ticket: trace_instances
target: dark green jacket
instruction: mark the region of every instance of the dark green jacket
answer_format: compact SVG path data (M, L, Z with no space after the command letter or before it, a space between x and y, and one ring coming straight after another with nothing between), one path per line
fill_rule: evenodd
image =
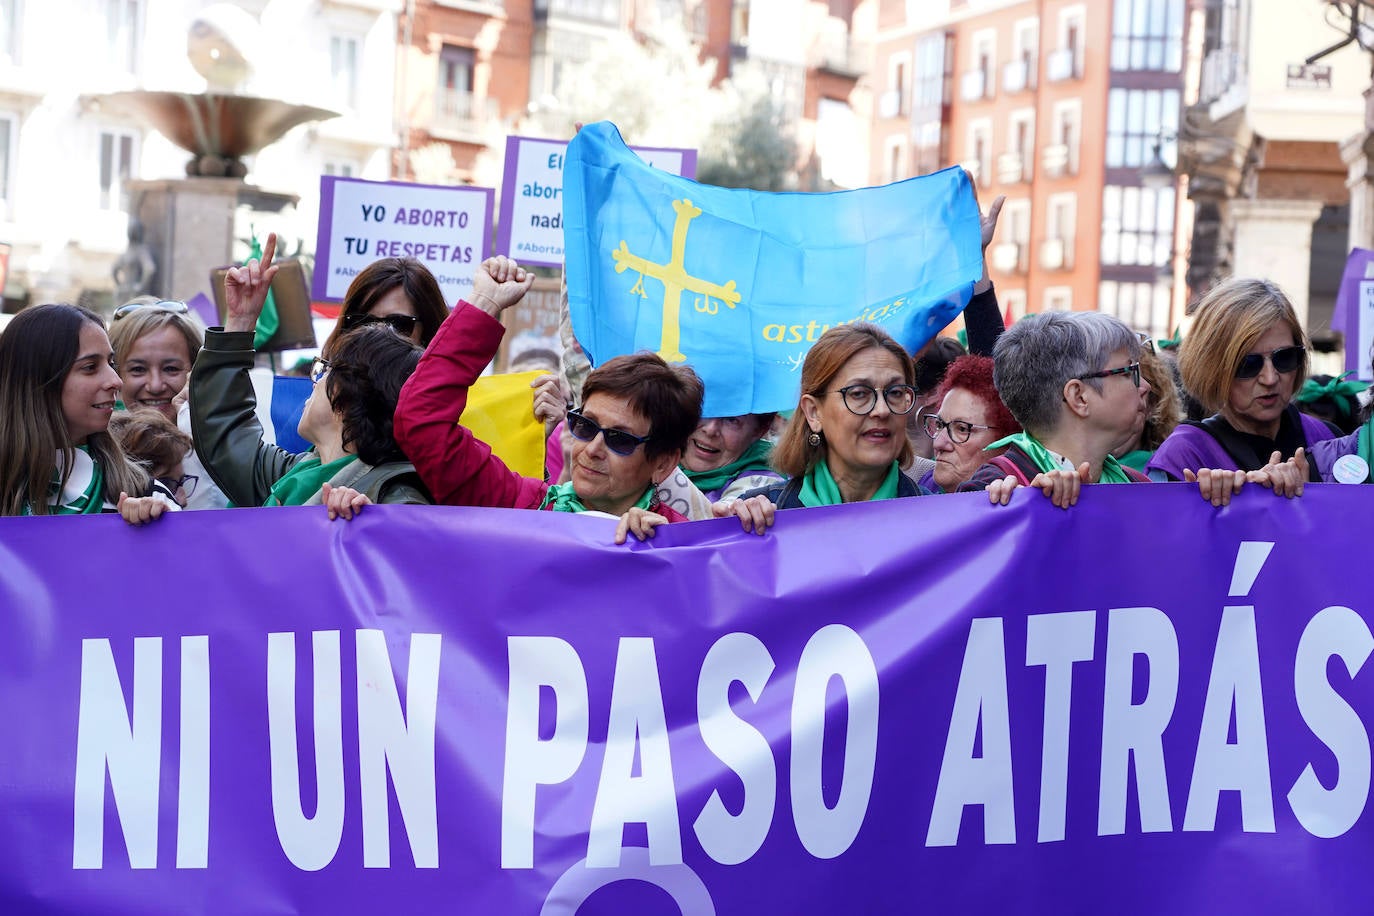
M255 359L252 332L226 332L221 329L209 329L190 378L190 414L195 451L216 484L236 507L262 506L275 482L306 455L294 454L263 440L263 430L256 414L256 400L249 372ZM374 467L363 465L346 470L351 480L338 482L363 492L374 504L432 504L412 464L405 462L391 462Z

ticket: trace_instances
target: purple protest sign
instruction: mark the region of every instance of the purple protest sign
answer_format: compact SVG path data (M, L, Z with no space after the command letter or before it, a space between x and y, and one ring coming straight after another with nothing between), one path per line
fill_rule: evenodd
M522 264L561 267L564 262L562 189L564 157L568 141L509 136L507 140L500 203L496 252L514 258ZM648 164L671 174L689 178L695 178L698 152L694 149L633 147L633 151Z
M424 185L402 182L378 182L322 175L316 263L311 294L316 301L341 301L354 277L369 264L383 257L412 257L424 263L434 275L450 307L469 294L476 269L490 252L494 190L489 188Z
M1004 509L971 494L781 513L768 536L743 535L734 519L670 526L645 545L611 546L612 521L507 510L370 507L353 523L328 523L321 508L178 514L137 530L114 518L0 519L0 602L11 625L0 650L0 700L8 714L0 756L0 910L82 912L339 912L379 899L400 912L690 914L940 912L1286 913L1363 911L1374 885L1368 874L1371 687L1361 671L1374 645L1360 569L1365 551L1348 524L1374 508L1374 489L1315 486L1292 502L1255 489L1218 511L1184 485L1090 487L1070 512L1024 490Z
M1331 320L1332 329L1343 331L1345 348L1345 369L1364 381L1374 379L1374 369L1371 365L1371 349L1374 344L1374 251L1353 247L1346 263Z

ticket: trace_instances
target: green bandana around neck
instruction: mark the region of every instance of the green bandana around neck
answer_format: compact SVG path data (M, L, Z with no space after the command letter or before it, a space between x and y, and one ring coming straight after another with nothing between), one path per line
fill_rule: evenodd
M102 465L90 458L87 446L76 446L76 451L86 456L91 468L90 480L81 494L66 502L60 502L62 494L61 467L56 469L49 487L49 513L56 515L100 514L104 507L104 478ZM76 457L73 464L80 463L81 459Z
M303 505L343 468L351 462L358 460L356 455L346 455L327 464L322 464L318 453L311 452L274 483L263 506L296 506Z
M578 513L589 511L574 491L573 482L569 482L553 485L549 487L539 508L543 510ZM633 507L652 511L656 505L656 488L651 484Z
M1028 456L1039 471L1046 472L1064 469L1062 465L1048 449L1028 433L1021 432L1003 438L986 446L985 450L992 450L1011 445L1017 446ZM1111 455L1107 455L1103 463L1099 483L1129 483L1133 481L1118 460Z
M804 476L799 498L804 507L813 507L838 505L844 502L839 488L825 460L821 460ZM897 496L900 471L895 460L883 481L868 501L874 501L893 498Z
M752 443L738 459L719 468L705 471L693 471L683 467L684 475L704 494L721 489L747 468L765 468L772 449L771 445L760 438Z

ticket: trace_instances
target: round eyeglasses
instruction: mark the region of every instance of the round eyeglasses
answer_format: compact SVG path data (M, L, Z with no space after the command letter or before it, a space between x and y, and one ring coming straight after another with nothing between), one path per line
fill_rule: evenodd
M840 394L847 409L855 415L864 416L870 415L877 405L880 389L870 385L860 383L846 386L831 392L821 392L821 394L834 393ZM881 389L882 398L891 412L900 415L908 414L915 406L916 392L912 386L904 384L894 384Z
M958 419L947 421L935 414L927 414L921 419L924 431L928 437L934 440L941 431L945 431L954 444L962 444L968 442L974 430L992 430L997 428L991 426L975 424Z

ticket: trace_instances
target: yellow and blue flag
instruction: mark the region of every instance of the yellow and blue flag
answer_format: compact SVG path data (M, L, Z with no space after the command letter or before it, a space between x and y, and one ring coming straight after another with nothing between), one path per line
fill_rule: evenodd
M566 271L570 312L575 333L595 365L614 356L649 349L674 362L687 361L706 382L705 417L767 412L795 407L805 353L827 328L859 320L880 324L914 353L964 309L982 269L980 214L966 173L959 167L881 187L829 193L771 193L713 187L651 168L627 148L614 124L601 122L583 127L568 146L563 182Z

